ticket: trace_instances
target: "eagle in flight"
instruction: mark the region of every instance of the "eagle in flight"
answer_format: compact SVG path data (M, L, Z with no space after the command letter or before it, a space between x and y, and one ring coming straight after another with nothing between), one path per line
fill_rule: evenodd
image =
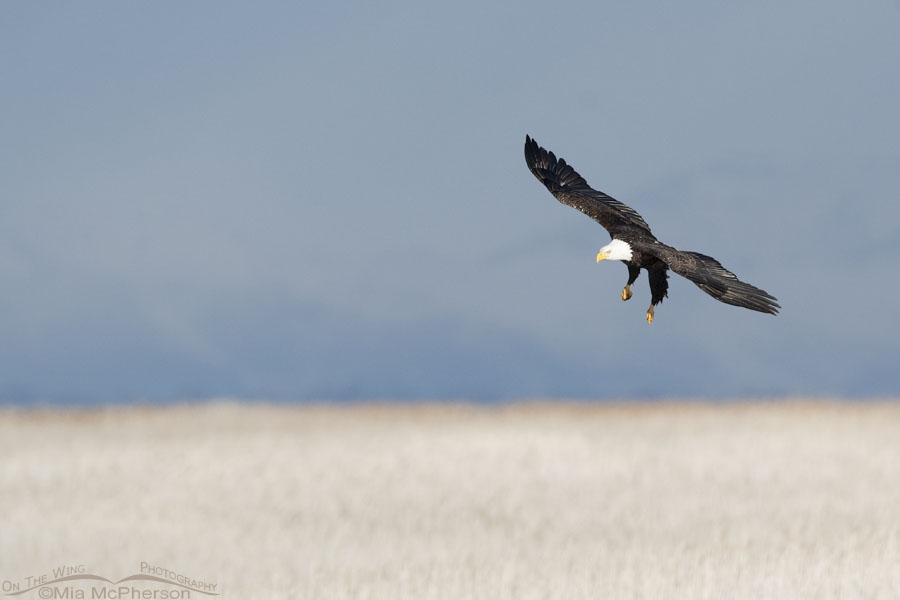
M775 315L780 308L776 298L763 290L741 281L712 257L695 252L678 250L657 240L646 221L632 208L593 188L567 163L539 145L533 138L526 136L524 152L527 166L539 181L544 184L558 201L579 210L602 225L611 234L611 242L600 249L596 260L621 260L628 268L628 280L620 295L624 302L632 297L631 287L643 269L647 270L651 295L651 304L646 314L647 323L653 322L655 308L667 295L669 269L691 281L708 294L721 302Z

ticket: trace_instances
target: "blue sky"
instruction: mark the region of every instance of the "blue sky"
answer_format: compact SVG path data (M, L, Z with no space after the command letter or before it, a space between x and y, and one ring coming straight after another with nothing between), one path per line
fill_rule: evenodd
M898 304L900 293L900 4L886 0L868 3L818 2L547 3L491 4L463 1L434 6L414 2L356 3L16 3L0 8L0 73L3 77L0 216L0 402L123 402L230 396L279 399L434 398L486 400L553 396L619 398L678 396L895 395L900 391ZM642 320L650 298L644 273L627 304L617 297L626 278L625 266L593 261L609 237L599 225L555 201L523 165L522 148L526 132L575 166L589 183L637 209L665 243L715 256L740 277L775 294L784 308L777 318L720 304L676 275L651 327Z

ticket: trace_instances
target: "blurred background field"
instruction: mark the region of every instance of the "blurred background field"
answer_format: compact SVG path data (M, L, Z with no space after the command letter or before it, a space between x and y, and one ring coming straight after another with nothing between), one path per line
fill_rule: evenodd
M133 572L142 560L217 582L223 598L485 598L897 598L900 591L900 404L884 402L850 403L793 401L711 404L676 402L626 405L550 402L481 406L459 404L308 406L282 406L220 402L202 405L62 411L3 409L0 419L0 581L14 581L62 563L79 562L114 579Z

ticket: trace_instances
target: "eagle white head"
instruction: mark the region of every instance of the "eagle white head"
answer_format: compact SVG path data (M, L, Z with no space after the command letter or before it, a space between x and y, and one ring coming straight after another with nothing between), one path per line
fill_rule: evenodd
M618 239L613 239L610 243L600 249L596 259L598 263L602 260L614 260L629 261L632 257L632 250L630 245L625 241Z

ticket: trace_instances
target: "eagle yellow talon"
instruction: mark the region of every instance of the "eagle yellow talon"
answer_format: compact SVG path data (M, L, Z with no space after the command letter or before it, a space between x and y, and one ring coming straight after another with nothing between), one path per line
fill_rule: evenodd
M629 285L627 285L623 288L622 292L621 297L623 301L625 301L629 300L632 296L633 295Z
M654 318L654 308L652 305L648 310L646 314L646 319L648 323L649 324L653 322Z

